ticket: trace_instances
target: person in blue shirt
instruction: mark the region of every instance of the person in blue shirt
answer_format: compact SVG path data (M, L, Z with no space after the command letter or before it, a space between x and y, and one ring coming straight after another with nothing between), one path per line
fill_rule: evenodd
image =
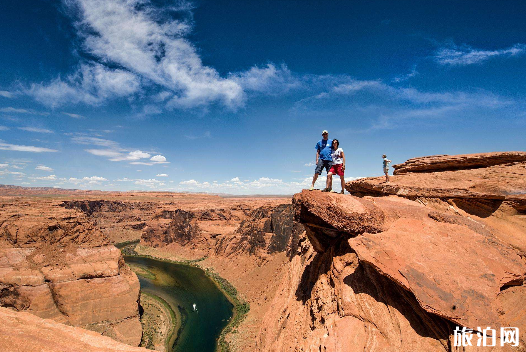
M332 155L331 157L332 149L332 140L328 139L328 131L324 130L322 133L322 138L316 145L316 164L315 173L313 177L312 184L310 190L314 190L313 189L318 176L322 174L324 167L328 173L332 165ZM325 189L322 191L326 192L330 191L327 179L327 183Z

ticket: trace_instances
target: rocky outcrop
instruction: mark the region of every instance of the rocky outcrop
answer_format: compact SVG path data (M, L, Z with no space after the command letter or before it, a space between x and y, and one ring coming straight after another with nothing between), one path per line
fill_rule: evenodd
M138 305L139 283L136 275L125 266L120 251L112 245L108 245L108 239L81 213L63 208L55 204L34 203L5 205L1 210L0 241L0 305L20 311L25 310L44 318L50 318L60 322L99 331L120 341L137 346L140 342L142 331L139 319Z
M518 162L526 162L526 152L495 152L491 153L470 154L456 155L438 155L414 158L400 164L393 165L395 175L411 172L425 172L452 171L466 169L482 168L496 165L500 165Z
M194 213L178 209L173 211L164 210L160 213L153 217L153 219L147 223L147 225L143 230L142 239L155 247L172 243L178 243L182 245L186 245L191 241L196 239L200 234L199 226L196 223Z
M392 351L458 351L453 344L453 328L459 326L477 330L512 326L526 330L526 309L522 303L526 297L526 240L526 222L524 218L523 201L526 178L525 163L500 157L498 164L492 157L481 165L475 163L480 157L468 158L463 168L440 167L436 161L431 172L408 172L394 176L387 185L381 178L370 178L349 182L346 187L354 196L305 191L294 196L295 219L304 225L313 250L291 259L290 276L283 278L272 304L274 308L267 312L258 343L261 350ZM508 345L501 347L497 336L497 350L514 350ZM519 351L526 347L524 337L521 337Z
M214 253L229 256L236 254L271 254L279 252L286 252L289 258L296 254L299 246L300 236L304 231L303 226L293 220L293 210L291 204L285 204L275 207L261 207L256 209L249 213L246 219L242 221L232 235L219 237Z
M4 308L0 308L0 350L5 351L78 351L88 352L92 351L103 352L142 352L147 351L145 348L133 347L101 335L95 332L76 327L67 326L50 319L43 319L26 312L17 312Z
M327 237L327 229L330 233L336 228L339 232L336 241L346 238L349 248L356 254L359 261L366 263L401 287L413 294L423 309L460 325L475 329L479 326L507 327L510 322L500 320L503 310L497 298L507 287L516 286L526 290L523 284L526 277L526 264L519 251L500 241L482 225L455 215L439 212L417 203L398 198L358 198L304 191L294 197L298 210L298 220L304 223L309 230L312 244L323 242ZM312 216L320 207L334 213L334 221L322 214L319 218L331 227L326 228L321 222L313 223ZM371 228L366 226L356 229L354 225L371 223L384 225ZM327 251L330 246L324 248L314 245L317 251ZM341 213L349 226L342 226Z

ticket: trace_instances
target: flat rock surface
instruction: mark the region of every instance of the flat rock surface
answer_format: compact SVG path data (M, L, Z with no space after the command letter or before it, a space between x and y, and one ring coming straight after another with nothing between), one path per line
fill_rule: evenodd
M397 195L407 197L468 198L526 201L526 162L515 162L517 163L497 165L482 168L468 169L452 171L407 173L390 176L390 183L385 183L385 177L367 178L346 182L346 190L352 194L381 195Z
M465 154L459 155L439 155L420 157L410 159L403 163L394 165L395 174L399 174L411 172L428 172L450 170L454 170L469 169L499 165L516 162L526 162L526 152L493 152L491 153Z

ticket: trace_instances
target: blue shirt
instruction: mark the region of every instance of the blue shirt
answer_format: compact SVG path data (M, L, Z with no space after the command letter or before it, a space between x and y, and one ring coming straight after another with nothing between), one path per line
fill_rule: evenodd
M325 140L321 139L316 145L315 149L319 152L320 158L320 159L325 160L332 161L332 155L331 157L332 149L332 144L333 140L331 139Z

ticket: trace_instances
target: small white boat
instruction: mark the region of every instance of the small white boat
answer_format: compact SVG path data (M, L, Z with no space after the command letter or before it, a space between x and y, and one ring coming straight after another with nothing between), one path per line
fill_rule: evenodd
M195 303L193 305L193 310L196 311L197 311L197 307Z

